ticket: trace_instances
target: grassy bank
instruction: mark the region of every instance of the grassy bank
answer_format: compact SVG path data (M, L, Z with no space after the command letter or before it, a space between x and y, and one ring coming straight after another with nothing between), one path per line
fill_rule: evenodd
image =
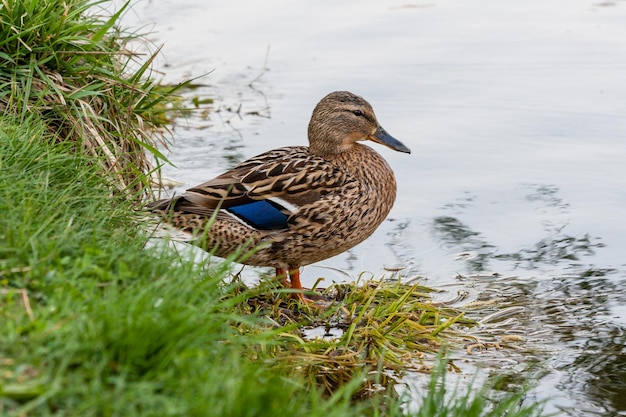
M147 78L150 59L130 73L125 43L128 38L114 26L115 19L85 13L94 7L86 1L33 0L0 2L0 105L3 111L0 122L0 415L23 416L373 416L377 415L462 416L538 416L537 408L519 408L520 395L506 395L495 408L482 392L470 388L447 396L443 369L433 374L429 394L418 412L405 411L401 399L388 390L355 402L365 374L383 363L379 356L402 367L401 351L415 347L401 340L394 344L379 343L378 331L391 332L406 324L425 328L436 335L460 319L456 314L427 310L417 317L390 298L373 298L384 293L368 291L346 303L359 324L365 321L360 305L379 305L367 326L346 323L351 339L367 346L373 357L350 356L351 361L370 365L355 368L344 381L327 391L305 370L306 356L298 356L298 367L293 366L296 347L314 347L292 337L301 322L276 323L268 318L267 305L260 309L251 302L259 300L258 290L243 289L236 283L226 285L227 263L209 267L180 259L176 254L161 248L146 248L146 229L134 198L146 193L146 151L153 151L162 119L160 110L170 99Z

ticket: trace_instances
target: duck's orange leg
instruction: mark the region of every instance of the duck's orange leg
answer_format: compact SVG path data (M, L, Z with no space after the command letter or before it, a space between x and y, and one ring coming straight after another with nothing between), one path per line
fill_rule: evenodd
M319 304L319 300L323 300L323 297L320 295L315 295L311 293L309 295L305 295L300 279L300 268L292 268L294 269L289 269L289 273L291 285L291 288L296 290L298 290L291 295L296 298L303 303L313 307L318 307L325 308L324 303Z
M292 268L294 269L289 269L289 274L291 286L292 289L302 290L303 288L301 284L300 277L300 272L299 268Z
M276 278L281 280L283 287L288 287L289 285L289 277L287 269L283 268L276 268Z
M293 296L304 302L311 301L304 297L303 290L300 279L300 273L299 268L291 268L288 270L284 268L276 268L276 275L277 279L280 279L282 283L285 288L291 288L299 291L293 293Z

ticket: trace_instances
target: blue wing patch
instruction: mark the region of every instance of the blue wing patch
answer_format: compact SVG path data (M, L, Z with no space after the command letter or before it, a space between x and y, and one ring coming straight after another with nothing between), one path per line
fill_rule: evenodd
M256 229L265 230L271 230L286 229L288 226L288 216L282 213L279 208L278 204L272 202L267 200L261 200L249 203L231 207L224 209L230 213Z

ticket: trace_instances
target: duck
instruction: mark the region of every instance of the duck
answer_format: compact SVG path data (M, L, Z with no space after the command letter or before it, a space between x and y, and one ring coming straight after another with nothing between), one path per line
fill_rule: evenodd
M238 263L275 268L277 278L301 300L307 301L300 279L300 268L343 253L368 238L387 217L396 199L397 187L393 171L384 158L371 147L362 143L368 141L383 145L395 151L410 154L409 148L381 127L370 104L362 97L347 91L336 91L324 96L314 108L308 127L308 146L288 146L268 151L244 161L220 175L171 198L151 202L147 207L171 226L196 237L195 243L210 253L224 258L239 253Z

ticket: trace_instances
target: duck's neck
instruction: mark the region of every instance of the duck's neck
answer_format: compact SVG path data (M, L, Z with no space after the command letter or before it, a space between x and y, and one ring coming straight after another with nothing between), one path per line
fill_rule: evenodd
M348 172L358 180L377 192L380 195L392 194L390 201L394 202L396 193L396 182L395 177L391 168L382 156L373 149L366 145L359 144L355 144L348 152L344 152L334 158L332 162L342 169Z
M311 141L309 148L311 154L331 161L336 159L342 157L343 154L350 153L351 149L354 145L338 146L336 145L330 146L327 141Z

